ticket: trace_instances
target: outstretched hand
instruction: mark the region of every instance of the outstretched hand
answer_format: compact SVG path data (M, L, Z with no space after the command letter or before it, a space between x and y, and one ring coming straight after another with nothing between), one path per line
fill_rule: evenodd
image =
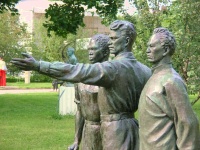
M17 67L22 70L26 70L27 71L32 70L39 71L39 62L35 60L32 56L26 53L22 53L22 54L25 58L26 59L18 58L12 58L11 63L15 65Z

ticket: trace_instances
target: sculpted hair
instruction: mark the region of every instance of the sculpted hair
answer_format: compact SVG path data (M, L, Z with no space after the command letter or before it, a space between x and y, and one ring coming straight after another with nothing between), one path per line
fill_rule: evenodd
M99 46L103 48L102 49L105 51L103 52L107 52L109 55L109 52L108 43L110 39L108 35L101 34L98 34L94 35L91 39L95 41L96 44L97 42Z
M131 43L132 45L135 40L137 35L134 24L130 22L122 20L117 20L113 22L112 22L110 26L110 30L119 31L124 32L126 36L127 35L129 38L130 36Z
M168 29L161 27L159 28L154 29L153 34L158 34L160 39L159 39L162 45L165 49L169 48L170 50L169 54L172 55L174 54L176 46L176 41L174 36Z

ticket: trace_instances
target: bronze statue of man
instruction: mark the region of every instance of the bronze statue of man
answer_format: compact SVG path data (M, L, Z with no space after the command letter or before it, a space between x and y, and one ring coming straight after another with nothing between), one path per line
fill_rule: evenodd
M140 127L139 131L140 137L140 150L195 150L200 150L199 135L199 125L198 120L191 107L185 85L179 74L173 69L171 61L171 57L174 53L176 44L175 39L172 33L168 29L160 27L155 29L148 43L148 47L146 52L149 62L153 64L153 74L150 78L142 91L139 103L139 123Z
M68 59L67 63L75 65L77 63L78 63L77 59L74 53L75 50L73 49L75 48L69 47L67 49L67 53L66 51Z
M75 65L68 64L60 62L53 63L42 61L37 61L31 56L26 54L22 54L28 58L25 59L13 58L11 62L21 69L26 70L35 70L43 74L56 78L60 80L64 80L70 82L80 82L87 84L99 86L98 101L100 111L101 115L101 132L103 148L105 150L137 150L139 147L139 140L138 125L136 119L134 119L134 114L138 108L139 98L142 90L144 86L149 78L151 74L151 70L146 66L137 61L132 52L132 46L136 38L136 33L134 25L127 21L117 20L110 24L110 34L109 49L111 54L115 55L115 58L113 60L107 61L101 63L89 64L83 64L79 63Z
M75 136L74 143L67 149L72 150L78 150L79 148L80 142L81 144L81 149L84 150L102 150L102 142L100 132L100 112L98 104L98 95L99 87L97 86L89 85L81 83L79 83L75 85L75 101L77 105L76 119L75 124ZM109 43L109 36L102 34L95 34L91 39L89 43L88 49L89 59L90 63L93 64L99 62L103 62L107 60L108 60L109 54L108 41Z

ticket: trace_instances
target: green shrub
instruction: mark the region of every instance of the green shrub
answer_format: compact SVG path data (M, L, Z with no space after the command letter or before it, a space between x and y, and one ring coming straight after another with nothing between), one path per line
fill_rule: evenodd
M89 63L89 57L88 59L89 55L88 57L88 51L86 50L77 50L76 49L75 54L78 60L78 63Z
M52 82L52 78L45 75L40 74L37 72L33 72L30 79L31 82Z
M20 82L25 80L22 78L11 76L7 76L6 78L6 82Z

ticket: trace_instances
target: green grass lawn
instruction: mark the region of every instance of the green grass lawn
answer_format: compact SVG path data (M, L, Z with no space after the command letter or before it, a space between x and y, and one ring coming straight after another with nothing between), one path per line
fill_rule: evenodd
M74 116L62 116L58 115L58 93L33 93L31 94L8 94L0 95L0 150L65 150L73 142L74 136ZM193 106L194 110L200 120L200 101ZM190 99L193 99L192 95Z
M34 89L37 88L35 89L40 88L52 88L52 83L48 82L50 83L46 82L42 83L32 83L26 84L23 82L16 82L10 83L12 82L7 82L7 86L11 86L16 87L22 89L32 89L30 88Z
M74 116L65 116L63 117L58 115L57 111L58 111L58 93L45 93L39 94L35 93L33 94L10 94L0 95L0 149L3 150L60 150L64 150L73 142L74 136Z

